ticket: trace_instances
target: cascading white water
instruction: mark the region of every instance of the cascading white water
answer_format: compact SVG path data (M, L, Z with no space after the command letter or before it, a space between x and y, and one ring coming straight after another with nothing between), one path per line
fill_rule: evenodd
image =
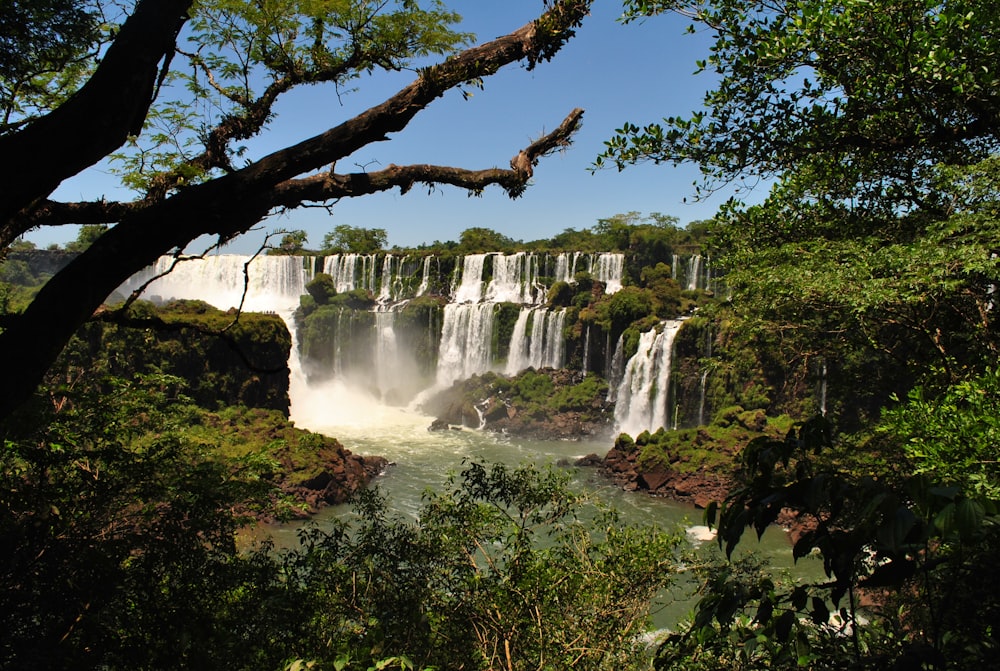
M491 339L482 335L492 333L495 304L489 303L469 303L457 304L453 303L445 306L443 327L439 349L436 382L438 387L446 387L461 379L490 370L492 365L491 346Z
M707 387L707 381L709 370L707 369L702 372L700 379L699 396L698 426L704 425L704 416Z
M687 290L695 290L699 288L699 277L701 265L701 255L692 255L689 259Z
M376 300L381 304L386 304L393 300L394 278L398 277L398 263L396 257L390 254L386 254L383 260L383 264L379 294Z
M820 414L825 417L827 413L827 388L828 384L827 377L828 372L825 358L822 363L820 394Z
M131 278L119 288L118 292L126 296L154 277L162 275L148 286L142 297L153 300L190 299L202 300L220 309L225 310L243 305L244 309L256 311L273 311L292 310L298 305L300 296L305 293L306 271L301 257L289 256L270 256L217 255L176 262L173 257L161 257L153 267L139 273Z
M597 255L596 260L592 260L591 274L598 280L605 284L605 293L611 294L619 291L622 287L622 277L624 262L624 254L618 253L603 253Z
M624 333L622 333L618 339L606 373L609 384L608 394L606 398L607 402L614 402L616 397L618 388L624 374L625 363L624 358ZM610 332L608 336L610 339Z
M673 343L682 323L679 319L662 322L662 330L654 329L641 334L637 351L626 364L624 375L616 393L615 419L617 430L635 436L644 431L655 431L659 428L671 428L668 419L668 406Z
M453 291L452 303L477 303L482 299L483 291L483 271L487 254L473 254L465 257L462 266L460 282Z
M416 292L416 296L423 296L429 290L431 272L431 268L434 257L429 255L424 258L422 268L422 277L421 282Z
M544 287L538 292L538 279L539 273L536 255L521 252L508 255L492 255L493 265L493 276L486 288L485 300L493 302L508 302L520 304L533 304L544 300L545 296Z
M520 311L512 333L507 363L505 370L506 375L513 375L530 366L530 341L527 337L527 325L532 314L538 308L530 307L522 307Z
M547 313L546 326L544 337L544 344L541 359L541 367L562 368L564 363L565 340L563 336L563 332L565 321L566 309L561 309Z
M565 323L565 309L550 311L541 307L523 307L520 311L511 336L508 358L504 373L513 375L529 367L538 368L548 367L553 368L562 368L564 361L565 344L562 331ZM531 332L529 337L526 329L530 320Z
M366 290L378 303L369 321L347 306L326 310L322 322L335 331L327 350L304 362L302 369L315 379L335 379L361 386L383 398L391 397L404 401L417 392L412 386L429 383L426 359L420 366L408 348L414 337L400 341L394 313L413 297L436 289L432 273L436 258L429 254L421 259L388 254L342 254L323 257L263 256L253 259L236 255L218 255L180 263L173 272L154 282L145 295L149 297L201 299L223 309L241 305L247 310L280 312L293 330L292 317L308 282L319 270L331 276L337 293ZM470 254L459 260L452 275L450 303L443 309L441 322L431 319L428 324L431 335L441 328L434 379L439 386L494 369L495 315L501 302L522 306L503 370L512 375L530 366L561 368L565 362L565 309L552 310L542 307L549 288L542 281L552 281L549 271L570 282L582 265L611 290L621 285L623 254L564 253L555 257L524 252L511 254ZM142 281L169 269L173 259L166 258L121 287L125 293L139 286ZM358 344L368 328L373 332L368 346ZM248 283L244 301L244 266L248 264Z
M375 369L375 378L380 395L383 399L389 390L394 387L399 374L399 354L393 325L396 312L388 311L376 311L375 316L375 355L374 359Z
M408 374L392 362L401 345L395 337L395 314L385 309L374 316L377 357L383 367L374 376L376 384L360 390L336 379L313 385L307 384L294 351L290 361L291 418L297 426L335 437L356 454L383 455L395 464L379 479L379 486L388 496L394 511L416 515L426 489L443 486L446 472L462 469L463 459L505 463L573 461L584 454L608 449L607 442L532 441L472 431L427 432L431 418L383 401L394 383ZM217 256L182 264L170 275L159 280L148 293L166 298L202 299L224 310L239 304L243 294L245 257ZM256 259L248 265L250 279L245 305L248 309L279 312L288 322L304 291L305 281L319 268L312 259L305 267L300 257L272 256ZM599 491L601 499L612 499L624 522L673 525L696 515L696 511L670 502L624 492L612 486ZM454 322L468 324L465 335L476 332L480 342L461 345L467 349L456 360L465 363L479 359L472 367L488 365L489 349L480 349L489 330L471 323L492 318L495 305L478 301L447 307L468 315ZM544 316L546 353L561 345L564 310ZM775 566L793 566L786 539L778 532L764 548ZM655 607L660 627L672 626L691 610L691 603L670 604L670 609ZM576 488L593 492L597 486L590 471L570 469ZM340 333L350 328L352 310L344 308L333 317ZM526 335L529 314L547 312L536 305L522 305L523 324L521 332ZM150 270L126 284L125 290L132 290L156 271ZM345 366L347 354L333 357L333 366ZM545 354L547 361L561 363L562 354ZM429 278L430 260L424 259L424 277ZM371 263L363 275L372 286ZM809 558L803 558L793 565L800 571ZM464 329L458 328L448 339L457 340ZM383 398L367 392L375 385ZM295 529L289 529L290 544L295 543ZM420 293L428 290L428 282L421 282ZM170 263L166 260L158 266L162 272ZM337 514L337 508L329 508L323 514ZM339 348L342 344L338 338L331 345ZM349 278L354 288L353 267ZM615 357L620 358L621 340ZM322 514L315 521L325 524ZM399 276L398 263L392 272ZM357 265L358 256L348 262Z
M356 267L359 255L355 254L337 254L328 256L324 258L323 272L331 276L336 290L339 293L350 291L355 288L356 275Z

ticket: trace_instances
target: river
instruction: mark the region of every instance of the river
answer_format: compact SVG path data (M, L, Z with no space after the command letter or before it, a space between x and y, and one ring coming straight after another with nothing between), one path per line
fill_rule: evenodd
M539 465L552 464L569 470L573 487L594 496L617 509L624 523L658 525L667 530L683 529L688 544L707 550L716 545L708 540L700 509L636 492L624 492L604 478L594 469L572 466L577 459L590 453L605 454L611 447L609 439L589 441L536 441L468 429L430 432L428 428L433 418L411 409L387 406L336 383L307 388L293 376L291 417L297 426L337 438L345 447L358 454L383 456L393 463L374 483L387 496L391 509L406 517L416 517L424 491L441 489L450 473L458 473L466 460L513 465L528 463ZM773 567L791 568L794 576L818 576L822 569L818 561L808 558L793 566L789 543L782 529L772 528L758 544L749 530L742 546L768 559ZM691 613L693 583L680 579L680 588L660 595L654 607L654 627L670 628ZM300 523L277 525L271 528L277 546L295 545ZM312 520L321 526L328 519L349 513L349 506L333 506L322 511Z

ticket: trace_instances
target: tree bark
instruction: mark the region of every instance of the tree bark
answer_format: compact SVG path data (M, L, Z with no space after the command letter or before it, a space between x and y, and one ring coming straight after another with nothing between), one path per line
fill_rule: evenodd
M106 204L123 214L121 220L44 286L24 313L9 321L0 335L0 350L9 353L4 372L5 383L0 389L0 418L7 416L31 395L76 330L129 277L169 253L206 234L228 239L248 230L276 207L295 207L309 201L361 196L397 186L406 191L414 182L447 183L477 192L489 184L499 184L513 197L524 191L538 157L567 144L583 113L575 109L559 127L519 152L511 161L512 169L466 170L428 165L394 166L365 177L328 174L296 180L297 176L330 164L364 146L404 128L417 113L449 89L471 79L490 75L504 65L527 59L530 65L548 58L570 37L589 7L590 1L566 0L553 6L540 20L486 44L475 47L422 72L420 77L387 101L330 130L292 147L280 150L243 169L178 191L165 199L144 204Z
M130 136L139 134L154 96L161 61L170 61L177 37L193 0L140 0L133 13L125 22L94 73L84 86L60 107L14 134L0 138L0 184L4 185L0 195L0 248L4 248L25 231L12 223L17 214L35 202L48 196L62 181L93 165L124 144Z

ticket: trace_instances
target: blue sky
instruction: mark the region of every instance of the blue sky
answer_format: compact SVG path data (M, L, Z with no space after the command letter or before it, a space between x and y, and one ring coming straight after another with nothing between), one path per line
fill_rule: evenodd
M476 226L491 228L520 241L547 238L568 228L589 228L599 219L631 211L664 213L678 217L681 224L713 216L725 194L704 202L692 201L698 171L694 166L638 165L619 173L613 168L592 173L587 170L607 139L626 121L641 125L672 115L685 115L699 108L704 90L713 83L710 74L693 75L696 60L707 57L710 41L708 34L684 34L690 21L674 14L651 18L640 24L620 25L621 4L613 0L596 0L592 14L554 60L529 71L514 65L485 80L485 90L474 89L468 100L455 90L427 108L403 131L338 163L338 171L345 172L394 164L429 163L475 169L507 165L509 158L538 135L557 126L575 106L585 109L583 125L570 149L542 160L525 195L512 201L499 189L490 189L479 199L451 187L441 187L430 193L418 186L403 196L396 191L342 201L334 206L332 218L324 209L301 210L262 222L261 230L305 229L309 236L307 246L319 247L324 234L339 224L387 230L390 244L407 247L436 240L457 240L464 229ZM255 155L288 145L334 125L394 93L414 77L406 71L360 81L357 91L339 97L330 89L312 86L284 102L265 136L249 145ZM479 42L511 31L537 16L543 8L542 0L451 0L448 5L465 17L461 29L476 33ZM115 179L98 169L65 183L55 195L65 200L130 197L115 186ZM74 238L75 231L37 232L27 237L41 246ZM250 252L259 245L263 234L259 231L242 237L226 249L232 252Z

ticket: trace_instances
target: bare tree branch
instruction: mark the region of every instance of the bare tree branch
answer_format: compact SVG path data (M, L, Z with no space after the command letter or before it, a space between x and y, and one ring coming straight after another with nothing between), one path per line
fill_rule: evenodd
M283 182L275 188L274 206L295 207L307 201L318 202L341 198L362 196L398 187L405 194L415 183L446 184L465 189L476 195L489 185L499 185L513 198L520 196L525 189L539 158L569 145L573 134L579 127L584 111L578 108L570 113L558 128L532 143L512 158L510 169L495 168L476 170L423 164L403 166L391 165L382 170L344 175L329 173Z

